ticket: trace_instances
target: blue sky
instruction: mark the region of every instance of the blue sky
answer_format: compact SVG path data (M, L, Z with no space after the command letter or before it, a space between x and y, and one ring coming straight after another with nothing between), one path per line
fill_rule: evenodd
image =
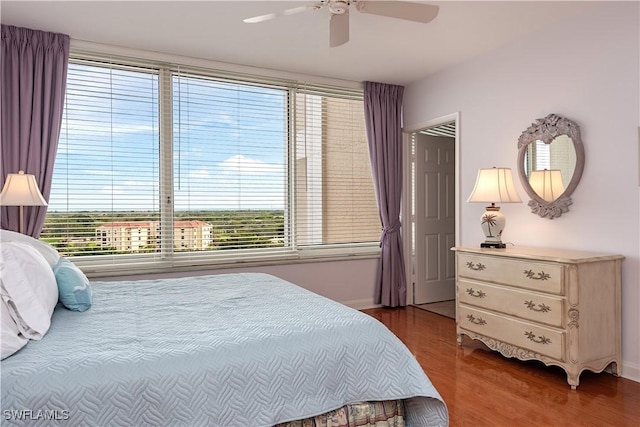
M173 152L175 209L283 209L286 177L286 90L249 86L182 76L174 77L173 130ZM158 183L160 166L159 147L158 75L146 72L101 68L97 70L70 63L66 107L48 211L101 210L157 210L159 203Z

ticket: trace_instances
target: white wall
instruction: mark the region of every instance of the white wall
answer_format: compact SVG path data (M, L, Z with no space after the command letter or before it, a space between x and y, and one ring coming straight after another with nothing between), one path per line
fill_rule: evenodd
M466 63L451 68L405 87L404 124L406 129L414 129L426 121L460 111L460 184L461 245L477 246L484 238L478 223L485 206L464 203L473 187L478 169L482 167L510 167L517 172L517 138L536 119L554 113L572 119L580 125L586 158L582 179L572 198L573 202L569 212L554 220L542 219L529 212L527 193L518 185L523 204L501 206L508 220L503 240L525 246L543 246L624 254L622 286L623 306L623 376L640 381L640 264L639 123L640 14L638 2L602 3L578 16L525 37Z

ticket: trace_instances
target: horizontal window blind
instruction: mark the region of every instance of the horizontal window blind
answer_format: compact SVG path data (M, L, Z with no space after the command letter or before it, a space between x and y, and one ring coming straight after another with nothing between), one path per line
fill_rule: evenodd
M299 246L350 244L377 241L380 236L380 224L373 184L367 142L362 97L352 96L323 94L317 90L307 91L303 88L297 91L295 114L296 157L295 161L296 239Z
M173 150L175 210L174 239L176 249L182 251L282 248L287 244L288 234L285 229L285 206L287 202L287 134L288 91L284 88L267 87L254 84L242 84L210 77L177 72L173 77Z
M192 262L244 262L282 256L289 259L297 250L350 247L349 253L356 253L361 246L375 247L381 232L369 161L361 91L269 79L170 65L72 55L68 73L65 108L48 212L41 238L57 247L61 253L92 266L107 264L133 267L146 261L180 267ZM307 256L323 256L316 250Z
M158 197L159 169L158 159L159 141L158 114L158 75L155 70L93 61L71 61L68 68L67 85L64 111L47 215L41 238L52 244L64 255L110 255L137 252L157 252L152 224L159 221Z

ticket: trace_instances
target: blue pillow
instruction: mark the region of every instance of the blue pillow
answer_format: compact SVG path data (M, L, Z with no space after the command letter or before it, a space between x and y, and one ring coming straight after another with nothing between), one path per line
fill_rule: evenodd
M66 258L61 257L53 269L58 288L60 301L67 309L81 312L86 310L92 305L92 296L89 281L85 274L79 268Z

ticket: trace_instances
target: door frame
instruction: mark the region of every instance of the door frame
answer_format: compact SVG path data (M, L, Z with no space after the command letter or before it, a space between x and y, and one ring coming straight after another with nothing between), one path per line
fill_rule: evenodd
M402 223L411 225L414 220L411 216L411 200L416 194L411 194L412 184L411 166L413 161L411 153L411 135L421 130L453 122L455 123L455 217L455 245L459 247L461 230L460 217L460 166L461 162L460 137L460 111L403 128L402 142L403 146L403 185L401 211ZM412 251L412 243L415 227L409 226L402 226L402 233L405 268L405 273L407 280L407 305L413 304L413 284L415 280L415 275L412 268L414 255Z

